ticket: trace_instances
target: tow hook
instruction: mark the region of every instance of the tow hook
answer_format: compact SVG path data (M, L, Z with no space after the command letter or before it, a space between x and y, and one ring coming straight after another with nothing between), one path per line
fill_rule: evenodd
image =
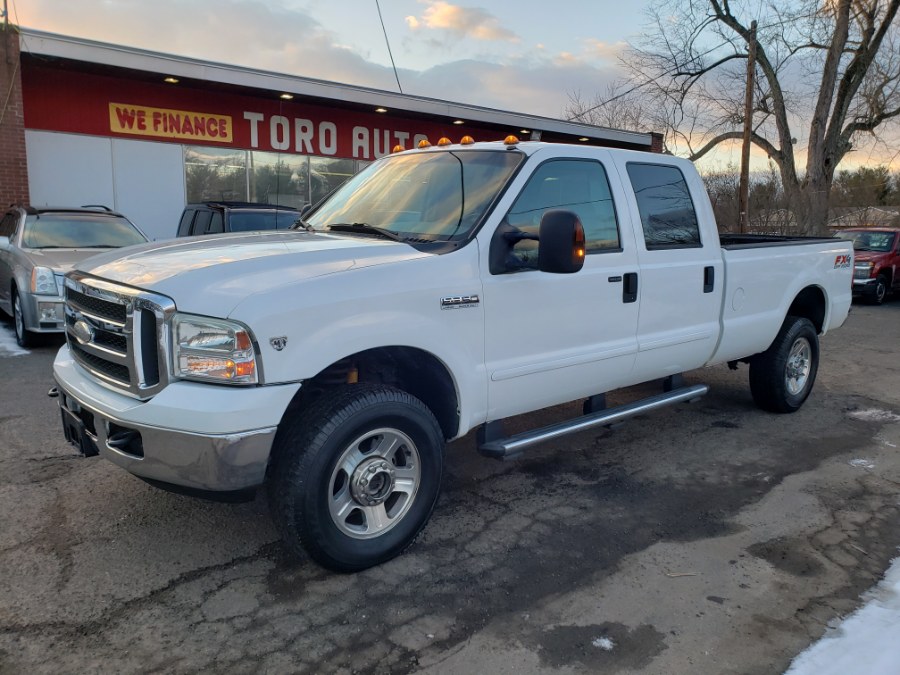
M47 393L47 396L51 398L57 398L59 395L59 391L58 387L54 386L49 389Z

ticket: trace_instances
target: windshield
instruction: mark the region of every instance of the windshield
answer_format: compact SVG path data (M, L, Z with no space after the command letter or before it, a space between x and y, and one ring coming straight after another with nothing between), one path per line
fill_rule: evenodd
M322 229L332 225L366 225L391 231L409 239L456 240L467 237L525 157L519 151L460 151L430 152L395 156L379 160L351 179L306 220L314 229Z
M146 238L125 218L113 216L96 216L89 214L43 214L26 217L22 239L22 247L36 249L51 248L117 248L147 242Z
M283 210L281 211L232 211L229 216L229 224L231 232L244 232L258 230L289 229L299 218L299 213L294 210Z
M861 231L845 231L835 234L836 237L853 241L853 250L863 250L883 252L891 251L895 236L893 232Z

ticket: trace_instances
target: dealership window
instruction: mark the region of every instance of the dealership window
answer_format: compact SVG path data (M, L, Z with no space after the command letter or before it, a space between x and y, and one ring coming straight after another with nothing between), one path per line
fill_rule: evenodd
M301 208L307 204L315 204L367 165L369 161L268 152L237 150L213 147L184 146L184 159L186 194L188 203L218 200L258 202Z
M310 157L310 202L315 204L349 179L358 170L356 161L351 159L342 159L326 157Z
M241 201L248 200L247 151L225 148L186 146L184 150L184 157L186 196L188 203L218 200Z
M249 173L250 201L300 208L309 202L309 157L302 155L251 151L250 156L250 169Z

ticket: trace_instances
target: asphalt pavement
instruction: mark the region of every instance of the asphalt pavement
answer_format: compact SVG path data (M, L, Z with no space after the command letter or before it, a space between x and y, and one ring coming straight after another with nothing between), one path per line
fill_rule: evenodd
M900 299L878 307L855 306L845 326L824 337L818 381L810 399L797 414L781 416L758 411L750 398L746 368L715 367L687 373L687 383L708 383L712 391L700 401L640 416L618 429L587 432L547 443L514 462L501 463L478 456L472 435L448 446L442 496L430 523L407 553L388 563L356 575L339 575L287 555L278 542L264 498L243 505L206 502L154 489L102 459L80 457L63 439L55 400L46 397L59 338L49 338L27 353L15 353L8 319L0 327L0 673L120 672L511 673L782 673L793 658L861 604L860 596L882 578L900 543ZM511 431L563 419L578 409L574 403L514 419ZM610 395L613 404L655 393L653 384Z

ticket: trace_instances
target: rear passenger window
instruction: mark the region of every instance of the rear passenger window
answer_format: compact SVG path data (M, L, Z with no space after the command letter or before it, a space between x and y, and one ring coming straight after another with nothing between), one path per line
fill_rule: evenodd
M627 169L637 200L647 249L652 250L676 248L694 248L702 246L699 227L693 203L684 176L678 168L672 166L638 163L627 163Z
M621 250L615 209L606 173L603 166L598 162L591 160L554 160L542 164L533 174L506 216L506 223L529 235L538 236L541 218L547 210L560 209L572 211L577 214L585 230L587 254ZM516 243L507 264L508 269L537 269L538 241L525 239Z

